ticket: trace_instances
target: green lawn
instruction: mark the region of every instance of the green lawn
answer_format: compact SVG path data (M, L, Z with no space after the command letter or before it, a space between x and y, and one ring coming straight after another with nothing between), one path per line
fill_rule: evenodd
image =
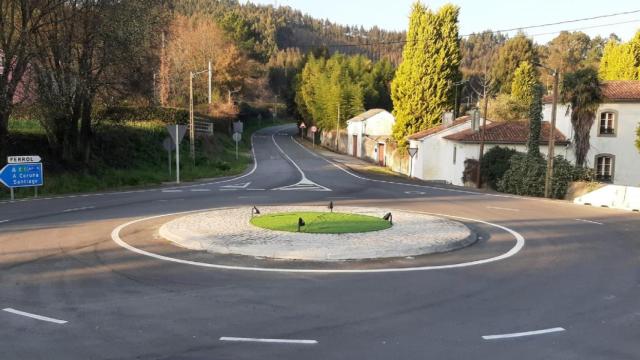
M268 214L255 217L251 220L251 224L260 227L272 230L281 231L296 232L298 227L298 219L302 218L306 224L301 231L307 233L323 233L327 234L356 233L383 230L392 227L390 223L380 218L365 215L341 213L317 212L297 212L293 213L286 213Z

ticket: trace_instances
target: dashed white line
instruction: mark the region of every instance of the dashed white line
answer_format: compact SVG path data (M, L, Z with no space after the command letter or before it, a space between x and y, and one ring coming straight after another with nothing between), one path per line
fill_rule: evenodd
M510 208L500 207L488 206L485 208L490 209L506 211L517 212L521 211L518 209Z
M94 209L96 207L94 206L85 206L87 207L72 208L63 210L62 212L65 213L81 211L86 210Z
M192 189L189 191L194 192L209 192L212 190L210 189Z
M561 327L555 327L557 328L552 328L540 330L531 331L515 333L505 334L493 335L481 336L485 340L494 340L512 338L522 337L529 336L540 335L558 332L563 332L566 330Z
M4 223L10 221L8 220L0 220L0 223Z
M581 219L574 219L577 221L593 224L600 225L605 225L602 223L598 222L589 220Z
M65 324L68 322L66 321L48 317L35 314L21 311L11 308L4 308L3 311L35 319L59 324Z
M290 339L279 339L257 338L230 337L220 337L219 341L243 342L247 342L270 343L277 343L296 344L300 344L309 345L318 344L317 340Z
M183 191L184 190L174 189L168 189L166 190L162 190L163 193L179 193Z

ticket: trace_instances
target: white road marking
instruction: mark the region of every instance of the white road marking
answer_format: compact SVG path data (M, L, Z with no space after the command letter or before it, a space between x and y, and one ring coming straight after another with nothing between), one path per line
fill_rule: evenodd
M3 311L35 319L59 324L65 324L68 322L66 321L48 317L30 313L17 310L16 310L12 308L4 308Z
M604 225L604 223L597 222L589 220L581 219L574 219L577 221L593 224L600 225Z
M72 208L63 210L62 212L64 213L73 212L81 211L86 210L93 209L96 207L94 206L85 206L87 207Z
M289 339L278 339L256 338L229 337L220 337L219 341L243 342L248 342L271 343L276 343L299 344L303 344L307 345L318 344L318 341L314 340Z
M0 223L4 223L10 221L8 220L0 220Z
M427 193L420 191L405 191L405 194L412 195L424 195Z
M177 189L165 189L167 190L162 190L163 193L179 193L183 192L183 190Z
M327 197L327 199L354 199L354 197L344 196L337 196L333 197Z
M216 264L180 259L153 253L134 247L124 241L120 236L120 232L125 228L131 225L141 222L156 219L163 217L187 214L205 211L206 210L194 210L190 211L158 215L135 220L122 224L114 229L111 234L112 240L120 246L130 251L146 256L160 260L188 265L219 269L244 271L267 272L306 273L333 273L337 274L350 273L376 273L399 272L407 272L461 268L486 264L507 259L515 255L521 251L525 244L525 238L516 231L501 225L480 220L451 215L414 211L413 212L421 214L445 217L466 221L476 222L498 228L511 234L516 240L516 244L509 250L505 253L494 257L468 262L444 265L416 267L400 268L358 269L314 269L266 268L242 266L237 266ZM220 210L226 208L217 208Z
M222 188L237 189L244 189L248 188L248 186L252 183L250 182L245 182L247 183L232 185L228 185L222 186Z
M506 211L517 212L521 211L518 209L510 208L500 207L488 206L485 208L490 209Z
M308 179L303 171L293 160L289 155L285 153L283 149L277 144L274 134L272 136L272 140L275 146L277 147L281 154L285 156L293 166L297 169L301 176L301 179L298 183L291 185L274 189L272 190L299 190L322 191L333 191L328 188L318 184ZM306 185L309 189L303 189ZM297 143L293 137L290 138Z
M523 332L506 334L493 335L481 336L485 340L493 340L511 338L523 337L528 336L548 334L548 333L563 332L566 330L560 326L555 328L546 329L540 330Z
M189 191L194 192L209 192L212 190L210 189L192 189Z

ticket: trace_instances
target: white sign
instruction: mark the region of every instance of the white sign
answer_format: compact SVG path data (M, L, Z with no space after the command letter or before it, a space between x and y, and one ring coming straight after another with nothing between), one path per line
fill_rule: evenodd
M408 150L409 154L412 158L417 154L418 150L418 148L409 148Z
M310 129L312 133L313 131L313 133L317 132L317 128L316 126L312 126Z
M37 163L41 162L41 157L36 155L31 155L27 156L9 156L6 161L10 164L29 163Z
M232 137L232 139L236 142L242 141L241 140L241 133L237 132L235 132Z

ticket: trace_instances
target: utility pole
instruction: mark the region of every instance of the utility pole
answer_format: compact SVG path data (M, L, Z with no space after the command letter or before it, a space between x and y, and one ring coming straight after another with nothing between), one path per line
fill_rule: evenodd
M194 73L190 71L190 79L189 106L189 125L190 147L190 155L195 165L195 135L194 116L194 112L193 89L193 83Z
M340 116L340 102L338 105L338 110L336 128L336 152L340 153L339 152L339 134Z
M274 112L274 122L276 118L277 120L278 112L278 95L275 95Z
M485 80L483 93L484 99L484 105L483 114L482 125L480 129L480 145L478 165L477 178L476 180L478 189L482 187L482 177L481 172L484 152L486 123L488 108L488 85Z
M209 105L212 104L212 64L211 59L208 63L208 103Z
M548 144L548 155L547 168L545 180L545 198L551 197L551 195L553 184L554 159L555 155L555 134L556 118L557 106L559 94L558 95L559 81L559 70L554 68L553 73L554 82L553 85L553 98L550 129Z
M458 102L458 87L463 84L469 81L467 80L462 80L458 82L455 82L454 85L455 91L454 108L453 112L454 118L454 120L458 118L458 111L459 107Z

